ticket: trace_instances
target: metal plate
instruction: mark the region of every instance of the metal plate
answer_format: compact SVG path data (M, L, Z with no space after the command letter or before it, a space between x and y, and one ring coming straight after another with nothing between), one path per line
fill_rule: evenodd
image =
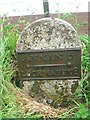
M27 51L18 51L17 53L17 57L19 72L21 80L50 80L65 79L80 79L81 77L81 49L77 48L73 49L68 49L69 48L65 49L49 50Z

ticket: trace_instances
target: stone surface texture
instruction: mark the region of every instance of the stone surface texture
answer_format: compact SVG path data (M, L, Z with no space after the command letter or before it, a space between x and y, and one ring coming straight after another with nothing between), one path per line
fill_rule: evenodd
M16 50L17 51L34 50L40 50L45 49L43 50L50 49L69 48L76 48L81 47L81 44L78 36L76 31L75 30L70 24L63 20L56 18L42 18L32 23L25 28L22 32L17 43ZM38 80L32 81L34 80L29 81L25 81L23 82L24 86L23 88L24 92L25 92L34 98L39 102L46 103L50 104L52 106L57 107L61 106L65 104L66 99L73 96L76 89L78 85L79 81L80 80L75 79L73 80L44 80L40 81Z

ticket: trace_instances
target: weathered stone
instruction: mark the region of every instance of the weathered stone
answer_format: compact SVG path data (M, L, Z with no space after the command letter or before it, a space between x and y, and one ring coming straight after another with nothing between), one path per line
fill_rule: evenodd
M23 30L17 43L16 51L23 50L33 50L50 49L67 48L76 48L80 47L81 44L78 36L77 33L73 27L68 23L67 22L57 18L43 18L32 23ZM67 100L66 98L73 96L74 93L78 85L79 81L80 80L75 79L73 80L45 80L41 81L37 80L33 81L27 81L23 82L24 86L23 88L26 93L27 91L27 93L38 101L43 103L47 103L55 107L56 106L61 106L65 100Z

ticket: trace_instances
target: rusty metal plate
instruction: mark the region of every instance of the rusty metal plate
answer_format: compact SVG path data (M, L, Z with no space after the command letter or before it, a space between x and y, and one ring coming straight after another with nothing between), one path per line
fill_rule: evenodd
M17 54L17 59L18 63L19 73L21 80L49 80L66 79L80 79L81 77L81 49L77 48L73 49L74 48L70 49L67 48L67 49L48 50L40 50L34 51L36 50L30 51L18 51Z

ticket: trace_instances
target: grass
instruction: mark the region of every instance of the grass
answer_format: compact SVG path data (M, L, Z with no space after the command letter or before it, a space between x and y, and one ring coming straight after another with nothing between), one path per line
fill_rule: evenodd
M15 47L18 36L17 38L16 35L17 34L13 26L11 28L10 24L4 27L5 18L4 18L1 23L1 27L0 30L2 34L1 33L0 42L0 118L6 118L10 117L10 118L14 117L18 117L22 114L19 113L23 113L21 111L21 106L17 106L15 102L15 96L14 96L11 88L11 84L10 82L13 76L14 72L13 70L12 72L12 66L11 66L13 61L12 56L12 54L14 54ZM13 36L13 39L14 43L10 42L8 41L10 41L12 36ZM14 30L14 32L11 31ZM11 37L10 35L11 33Z
M15 58L15 49L17 40L19 35L19 32L17 26L18 25L14 26L10 23L8 23L4 26L5 21L6 23L6 18L4 18L2 19L4 20L0 19L0 29L1 33L0 40L0 118L26 118L39 119L41 116L38 114L32 115L29 113L25 113L23 108L22 104L17 104L16 99L17 99L14 94L12 90L12 88L11 81L15 74L15 72L13 69L13 61ZM89 86L90 76L89 78L90 72L90 64L89 60L90 46L89 37L86 35L81 35L80 37L82 44L82 48L83 52L82 57L82 70L83 72L82 79L78 88L76 92L75 97L72 101L75 106L67 112L66 112L58 117L61 118L87 118L89 114L89 111L88 106L90 103L89 98L90 100L90 91ZM83 98L83 102L77 100L80 98Z
M34 118L41 118L41 116L39 115L34 115L25 113L25 109L23 108L23 104L18 101L18 97L15 96L15 91L14 93L13 87L11 83L12 78L15 76L16 72L14 68L13 63L15 59L16 55L15 57L15 51L16 43L18 39L19 35L19 33L17 25L16 26L11 24L12 23L6 23L7 21L6 15L3 19L0 19L0 34L1 32L0 41L0 119L3 118L28 118L28 117L33 119ZM17 90L17 88L15 85L15 89Z
M75 105L75 107L74 107L67 112L59 116L61 118L89 118L89 112L90 114L89 108L90 100L89 102L90 96L90 90L89 86L90 88L90 82L89 84L90 78L89 76L90 74L89 72L90 70L89 54L89 47L90 49L89 39L87 35L82 35L81 34L80 39L82 43L82 53L83 51L82 58L82 70L83 72L81 81L78 88L77 89L74 99L72 100ZM82 99L79 101L77 100Z

